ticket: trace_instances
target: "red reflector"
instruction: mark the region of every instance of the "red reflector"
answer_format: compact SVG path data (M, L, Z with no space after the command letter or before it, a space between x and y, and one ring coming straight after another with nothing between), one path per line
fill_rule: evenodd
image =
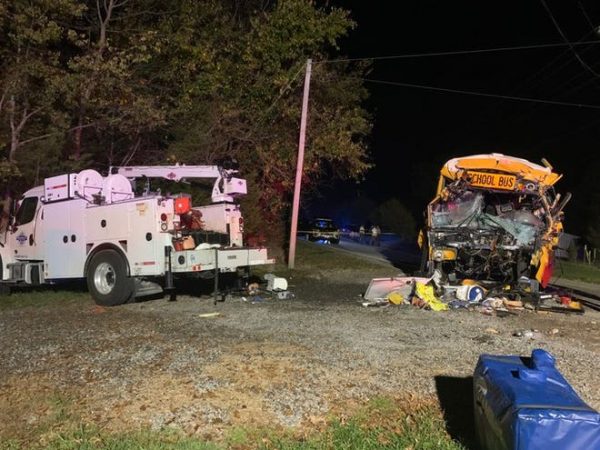
M164 213L162 213L160 217L161 221L165 222L167 219L167 215Z
M191 199L188 197L180 197L175 200L174 209L175 209L175 213L180 215L189 212L191 209Z

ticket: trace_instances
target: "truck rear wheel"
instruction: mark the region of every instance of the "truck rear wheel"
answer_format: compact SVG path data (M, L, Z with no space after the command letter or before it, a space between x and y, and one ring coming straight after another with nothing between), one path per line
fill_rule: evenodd
M87 280L88 290L96 303L103 306L113 306L125 303L130 300L134 293L135 287L134 280L127 276L127 265L125 260L120 254L113 250L108 249L100 251L92 257L87 270Z

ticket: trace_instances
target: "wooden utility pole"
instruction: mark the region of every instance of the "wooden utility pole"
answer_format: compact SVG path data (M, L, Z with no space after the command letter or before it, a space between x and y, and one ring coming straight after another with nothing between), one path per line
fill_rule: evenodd
M289 269L294 269L297 235L297 231L301 185L303 169L305 142L306 128L308 109L308 105L310 82L311 74L312 60L308 59L306 65L306 70L304 86L301 120L300 128L299 145L296 172L295 184L293 201L289 249L288 262Z

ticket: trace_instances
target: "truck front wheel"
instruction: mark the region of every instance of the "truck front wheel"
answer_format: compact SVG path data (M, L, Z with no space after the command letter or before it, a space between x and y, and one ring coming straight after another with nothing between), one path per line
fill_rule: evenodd
M89 292L97 304L104 306L113 306L126 303L131 298L134 293L134 280L127 275L127 267L126 262L120 254L113 250L102 250L93 256L89 264L87 272L87 283Z
M10 294L10 288L7 284L1 283L0 286L0 296L2 295L6 295ZM3 273L4 269L2 257L0 257L0 280L4 280L4 275Z

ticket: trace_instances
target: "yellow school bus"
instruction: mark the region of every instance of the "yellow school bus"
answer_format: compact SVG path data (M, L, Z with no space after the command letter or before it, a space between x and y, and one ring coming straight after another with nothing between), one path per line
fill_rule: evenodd
M554 191L554 186L562 176L554 172L552 167L544 158L542 166L517 157L494 153L454 158L445 163L441 170L435 198L427 205L426 228L420 235L419 243L423 250L423 269L431 273L437 268L447 278L463 279L490 280L511 283L523 276L537 279L543 287L548 283L552 275L554 251L563 228L563 210L571 195L562 196Z

